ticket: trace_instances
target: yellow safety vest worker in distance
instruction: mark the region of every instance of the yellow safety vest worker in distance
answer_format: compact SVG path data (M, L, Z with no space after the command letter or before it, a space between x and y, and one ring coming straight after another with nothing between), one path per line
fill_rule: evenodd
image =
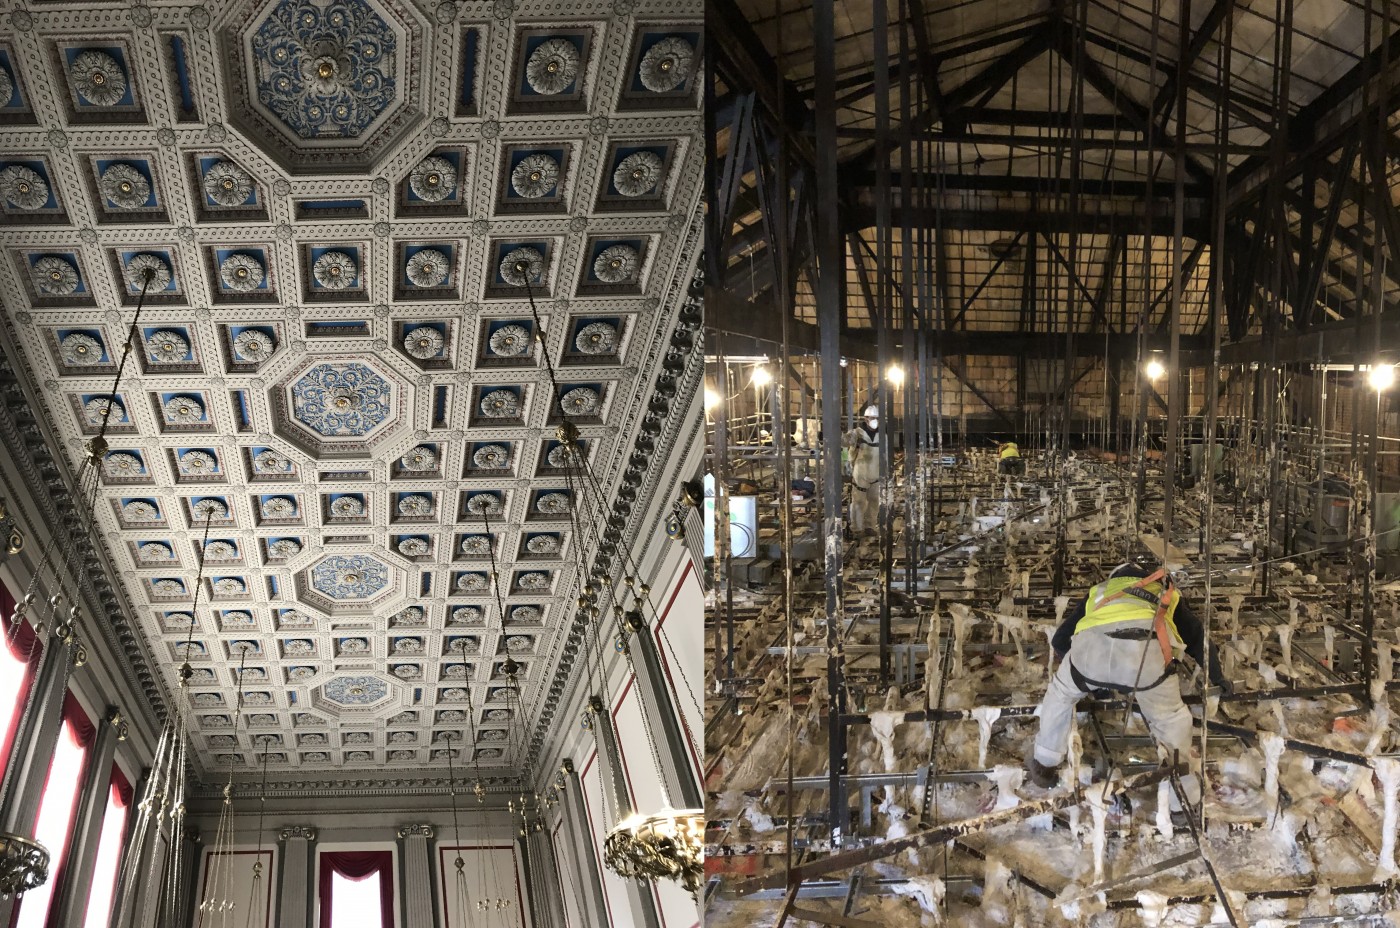
M1128 621L1153 621L1157 611L1157 602L1164 589L1160 580L1140 586L1142 577L1117 577L1091 587L1085 605L1085 614L1076 625L1074 634L1105 625ZM1168 603L1164 615L1164 622L1171 635L1174 650L1185 649L1174 622L1174 613L1180 601L1180 593L1174 587L1170 590Z
M1004 443L999 454L1000 459L1014 458L1019 457L1019 451L1016 443Z

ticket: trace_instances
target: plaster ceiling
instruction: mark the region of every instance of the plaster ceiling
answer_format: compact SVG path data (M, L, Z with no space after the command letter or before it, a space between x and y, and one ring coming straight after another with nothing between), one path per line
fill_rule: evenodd
M697 144L701 4L638 0L555 3L280 0L204 6L48 3L10 14L0 57L0 187L0 277L8 335L73 472L97 426L139 293L142 267L156 270L111 419L97 519L146 654L168 694L185 657L193 664L191 735L202 770L260 763L263 735L272 738L269 764L308 775L359 767L390 777L444 764L442 734L477 728L471 758L506 771L521 760L508 748L501 662L508 653L523 665L521 692L530 727L549 698L578 587L574 537L549 413L553 398L525 293L501 269L522 253L532 261L547 353L603 485L622 471L694 267L703 147ZM191 602L201 553L207 565L190 645ZM505 598L502 616L487 581L493 549ZM243 718L237 719L238 666L244 665ZM456 639L466 639L469 669L463 676Z

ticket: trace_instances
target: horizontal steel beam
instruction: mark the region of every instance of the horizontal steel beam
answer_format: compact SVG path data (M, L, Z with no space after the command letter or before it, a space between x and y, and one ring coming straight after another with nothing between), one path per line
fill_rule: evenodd
M907 221L916 228L962 231L986 231L1099 234L1134 234L1173 235L1175 231L1173 218L1162 210L1153 210L1150 220L1142 203L1123 203L1118 211L1101 213L1088 212L1072 213L1066 210L1011 209L977 209L930 206L893 206L890 220L892 227L899 228ZM875 203L857 201L844 210L841 217L844 233L876 226ZM1198 240L1208 234L1206 213L1193 211L1192 204L1188 201L1185 219L1185 231L1188 238Z
M1056 180L1042 176L961 174L952 169L940 176L937 172L915 172L909 182L915 190L936 190L941 186L946 191L1003 194L1021 194L1043 198L1054 198ZM1158 210L1170 209L1169 201L1174 195L1174 183L1164 181L1152 182L1082 178L1077 182L1081 196L1120 199L1126 202L1140 201L1150 194L1162 200ZM874 170L848 169L841 172L845 195L858 202L870 201L875 196L876 176ZM1186 198L1194 214L1204 216L1209 214L1211 190L1207 184L1187 184ZM896 203L903 178L901 172L891 169L891 184L895 185ZM1066 200L1069 193L1069 180L1063 180L1061 193Z
M1365 318L1359 330L1355 319L1331 322L1302 331L1291 331L1275 336L1275 345L1271 346L1263 336L1253 336L1221 346L1221 363L1226 365L1268 362L1271 358L1280 363L1312 362L1335 363L1359 359L1363 363L1369 363L1373 340L1371 319ZM1381 345L1400 344L1400 313L1383 313L1381 321ZM1184 348L1187 366L1203 366L1209 363L1209 355L1203 352L1194 353ZM1359 357L1356 350L1358 337L1362 340Z
M778 871L745 880L738 888L739 892L800 883L808 879L894 856L905 851L935 846L966 835L985 831L991 828L1020 821L1078 803L1081 798L1073 792L1037 800L1027 801L1016 807L922 830L903 838L888 840L875 845L837 853L808 863L796 865L786 872ZM1127 777L1115 784L1114 794L1154 784L1169 777L1170 767L1158 766L1148 771Z
M706 296L707 353L715 354L714 333L723 334L725 354L772 354L782 340L781 317L765 293L752 303L733 294L712 289ZM1063 357L1063 345L1038 333L958 331L941 334L943 356ZM1075 348L1077 357L1137 357L1137 336L1132 333L1083 332L1076 335ZM874 363L877 359L875 330L862 328L845 328L841 333L843 357ZM811 323L793 319L789 321L789 343L793 355L816 354L819 350L819 328ZM1205 351L1208 342L1204 336L1183 336L1183 350ZM1147 350L1165 348L1165 335L1149 335L1145 341Z

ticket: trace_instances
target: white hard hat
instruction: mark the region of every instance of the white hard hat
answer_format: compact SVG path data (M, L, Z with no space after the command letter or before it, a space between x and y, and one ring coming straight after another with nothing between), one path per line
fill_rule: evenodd
M879 414L878 406L872 405L868 405L863 412L863 417L868 418L878 418Z

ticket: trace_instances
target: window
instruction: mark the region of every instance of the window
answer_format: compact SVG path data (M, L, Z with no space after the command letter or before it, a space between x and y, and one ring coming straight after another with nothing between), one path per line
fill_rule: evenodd
M319 928L395 928L393 909L393 853L387 851L323 852L319 855L319 877L318 881L320 912Z
M35 832L36 840L51 850L50 877L43 885L20 898L18 916L13 928L43 928L47 920L56 885L61 874L68 850L69 838L81 783L86 752L85 740L78 719L66 718L58 740L41 800Z
M123 836L128 808L131 800L131 790L119 768L114 765L109 800L103 819L85 920L85 928L107 928L121 859Z
M375 872L357 881L334 872L330 891L335 904L331 928L383 928L379 904L381 890L379 873Z

